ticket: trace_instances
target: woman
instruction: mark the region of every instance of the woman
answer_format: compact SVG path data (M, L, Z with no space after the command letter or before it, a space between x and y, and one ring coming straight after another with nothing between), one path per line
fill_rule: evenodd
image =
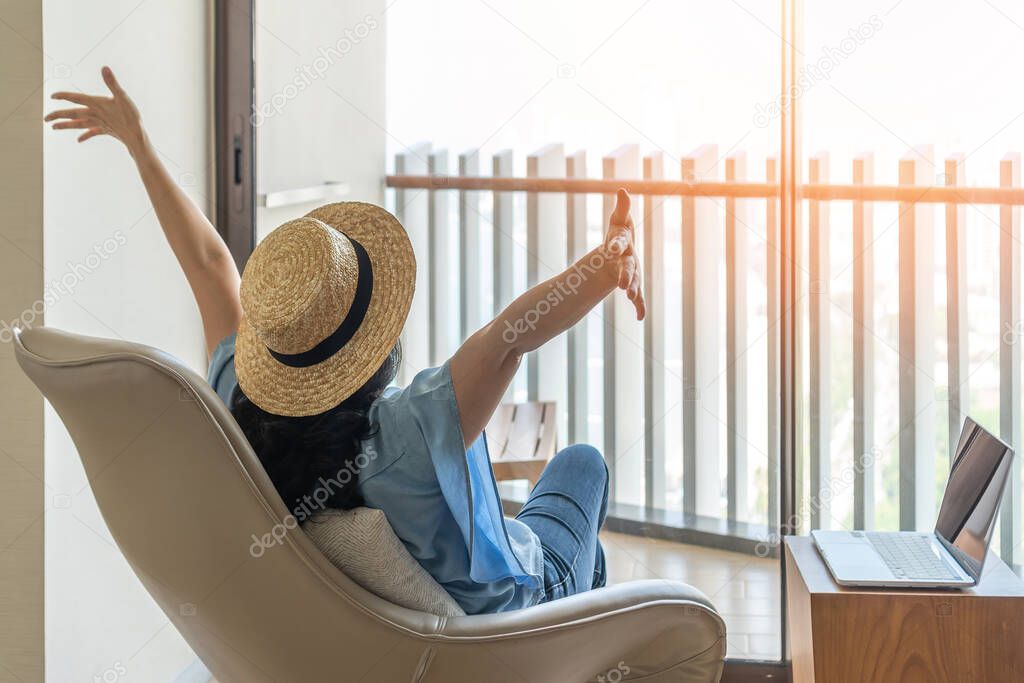
M645 313L627 194L620 189L604 243L565 272L529 290L463 344L444 366L421 371L405 389L387 389L400 365L399 337L412 300L416 264L409 241L398 220L379 207L355 202L328 205L278 228L255 249L240 278L228 249L212 225L169 176L146 136L138 111L107 67L101 72L111 97L62 92L52 96L79 106L49 113L55 129L81 129L80 142L105 134L120 140L134 159L164 233L187 278L200 310L210 360L209 381L228 405L286 503L301 521L318 509L366 506L381 508L406 548L470 615L521 608L605 585L604 554L597 536L607 508L607 470L600 454L589 446L570 446L552 459L516 519L504 519L482 433L525 355L570 328L616 288L624 289L640 321Z

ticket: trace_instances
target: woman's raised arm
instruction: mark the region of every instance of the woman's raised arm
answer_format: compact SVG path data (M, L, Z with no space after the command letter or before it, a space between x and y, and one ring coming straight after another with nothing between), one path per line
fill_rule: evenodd
M634 305L638 321L642 320L646 313L641 284L640 266L635 249L635 228L629 213L630 197L624 190L619 190L616 204L604 242L562 273L532 288L516 299L495 319L466 340L450 361L453 386L460 413L464 440L467 448L479 437L515 374L522 357L573 326L616 288L623 289Z
M103 67L102 76L111 93L110 97L71 92L58 92L51 95L54 99L67 101L81 106L51 112L44 120L54 122L53 129L83 129L77 141L82 142L99 135L109 135L121 141L133 158L163 231L189 283L201 314L208 351L212 351L220 340L237 329L241 314L239 295L239 273L228 249L213 225L170 176L151 144L142 125L138 109L120 85L109 67Z

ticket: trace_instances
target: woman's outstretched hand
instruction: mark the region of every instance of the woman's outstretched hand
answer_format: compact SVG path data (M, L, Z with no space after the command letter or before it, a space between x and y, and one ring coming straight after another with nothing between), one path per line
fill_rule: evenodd
M637 320L643 320L646 314L646 309L641 280L641 267L635 246L635 227L630 214L630 195L623 189L618 189L616 204L609 221L609 227L604 240L604 251L612 260L611 266L617 268L618 276L617 287L626 291L627 298L633 303L636 312Z
M78 136L79 143L100 135L108 135L121 141L131 154L164 233L191 287L201 314L208 350L212 352L222 338L236 331L242 314L239 298L239 274L231 253L214 227L169 173L150 143L142 125L139 110L120 85L109 67L103 67L101 74L111 96L91 95L75 92L56 92L51 97L81 106L51 112L45 118L56 129L76 129L85 131Z
M65 91L53 93L52 98L82 105L78 107L53 111L45 117L45 121L54 122L53 129L85 129L78 139L79 143L99 135L109 135L121 141L133 155L145 144L146 139L138 109L120 85L109 67L103 67L101 73L104 81L112 96L94 95Z

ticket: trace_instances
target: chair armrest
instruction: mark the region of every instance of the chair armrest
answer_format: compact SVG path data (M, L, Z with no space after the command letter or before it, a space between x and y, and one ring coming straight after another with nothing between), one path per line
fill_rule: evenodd
M599 589L526 609L497 614L456 617L444 621L435 637L441 641L431 672L443 663L440 656L450 650L458 650L459 667L479 673L479 680L540 681L592 681L603 675L606 680L683 681L718 681L725 652L725 624L705 595L685 583L649 579Z

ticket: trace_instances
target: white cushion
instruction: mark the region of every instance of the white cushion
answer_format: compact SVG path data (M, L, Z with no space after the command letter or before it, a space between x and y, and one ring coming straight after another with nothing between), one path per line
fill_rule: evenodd
M461 616L466 614L457 603L410 554L395 534L382 510L361 507L348 510L331 509L313 515L302 527L316 545L331 561L335 566L363 588L391 602L407 608L441 616Z

